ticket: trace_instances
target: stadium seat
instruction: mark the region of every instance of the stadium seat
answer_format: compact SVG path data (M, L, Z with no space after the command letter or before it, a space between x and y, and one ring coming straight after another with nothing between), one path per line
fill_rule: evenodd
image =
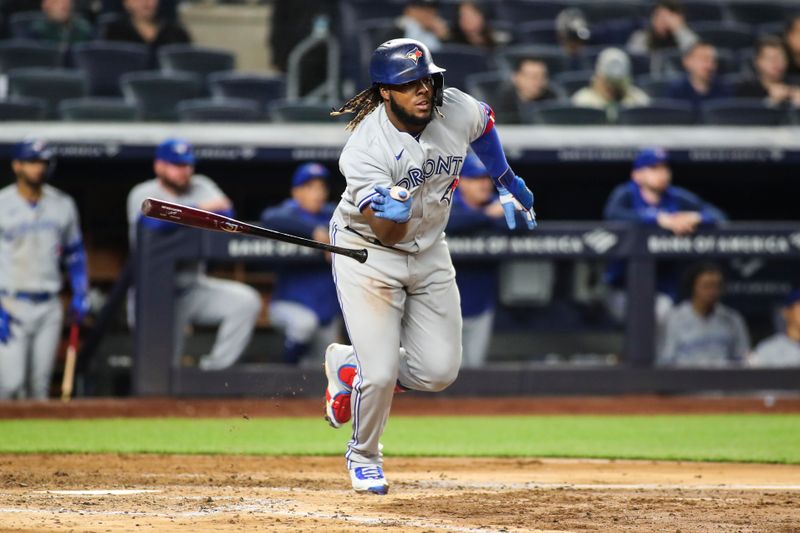
M497 59L499 67L507 72L513 71L516 63L519 59L528 57L540 59L547 65L551 76L564 71L572 70L569 59L558 46L520 45L507 47L498 53ZM580 59L581 68L591 68L594 66L586 63L585 59Z
M647 106L627 108L620 109L618 117L618 122L623 125L661 126L662 125L690 125L695 123L696 115L691 105L685 102L665 99L658 99L653 101Z
M558 44L558 40L554 22L551 20L537 20L518 24L514 28L514 34L517 42L527 44L553 46Z
M567 96L571 96L580 89L587 86L591 83L594 74L594 70L582 70L580 71L571 71L559 73L553 76L553 80L563 88Z
M690 26L697 22L710 22L714 21L718 22L724 20L725 16L724 8L721 3L715 0L684 0L682 4L686 20L689 22Z
M46 102L47 118L58 118L58 106L61 101L71 98L80 98L87 94L86 80L80 71L65 69L49 69L48 68L33 68L15 69L8 73L8 94L15 97L20 96L25 97L40 98Z
M496 3L496 7L498 18L515 24L517 23L538 20L546 20L552 23L560 12L567 7L564 2L544 0L540 1L520 0L507 0L505 1Z
M444 45L434 55L436 64L441 67L447 70L444 77L445 85L463 89L465 86L465 78L471 74L492 71L492 66L491 59L485 52L472 46L464 45Z
M17 40L5 40L0 42L0 72L6 73L12 69L32 67L44 67L55 68L60 64L61 54L59 48L55 45L47 43L39 43L31 41Z
M737 126L775 126L787 123L789 118L788 110L779 108L766 107L761 99L723 99L707 102L702 107L702 116L705 124L714 125Z
M107 27L126 17L123 13L115 12L105 12L98 15L95 24L95 31L96 35L102 38L106 35Z
M770 22L757 25L755 32L758 37L768 36L769 35L781 37L784 32L786 23L785 21L777 21L775 22Z
M747 73L737 73L733 74L729 74L722 76L722 83L729 88L732 95L736 95L741 86L751 83L755 79L754 75Z
M727 2L727 7L729 12L735 21L747 24L757 24L780 21L785 19L796 7L792 6L793 2L772 2L768 0L737 0Z
M34 121L43 120L46 116L47 106L45 101L35 98L15 97L7 100L0 100L0 121Z
M258 102L254 100L230 98L213 98L211 99L193 99L180 102L177 107L180 122L255 122L265 118Z
M486 102L492 105L492 98L502 89L509 86L511 82L507 73L496 71L490 72L471 74L465 78L464 90L480 101Z
M635 19L647 16L648 9L645 3L634 0L613 0L609 1L592 1L581 3L579 6L586 16L587 20L593 25L607 21L626 19Z
M127 101L136 105L143 120L176 121L178 117L176 106L180 101L195 98L202 96L201 83L196 75L184 73L134 72L121 75L120 81L123 93Z
M59 105L59 114L63 121L80 121L103 122L107 121L120 122L129 122L138 120L138 111L135 105L127 102L121 98L97 97L89 97L85 98L63 100Z
M149 68L150 55L146 45L134 43L99 41L76 44L73 49L73 62L77 68L84 72L87 77L90 94L100 96L118 96L122 95L119 83L120 77L127 72L141 71Z
M275 122L309 122L330 123L338 119L330 116L332 107L330 104L280 101L274 101L269 106L269 111L271 119ZM344 115L338 118L339 121L349 121L354 115Z
M709 22L700 22L692 25L692 29L705 41L709 42L717 47L732 50L738 50L752 47L754 44L754 32L752 26L744 24Z
M599 109L584 107L576 107L566 103L544 103L525 106L522 113L524 117L531 119L535 123L545 125L603 125L607 124L607 116L605 111Z
M20 12L14 13L9 17L8 26L9 33L12 38L29 38L31 34L31 30L34 24L45 19L45 14L41 11L24 11Z
M208 79L212 95L216 97L247 99L258 102L262 113L266 113L269 103L286 97L286 82L282 76L269 76L265 75L230 72L220 72L211 74Z
M175 44L159 47L157 54L161 70L167 73L190 73L200 76L205 84L209 74L216 72L231 71L235 70L235 55L227 50L197 46L188 44Z
M676 78L674 77L655 77L648 75L636 77L635 84L652 98L666 98L670 87Z

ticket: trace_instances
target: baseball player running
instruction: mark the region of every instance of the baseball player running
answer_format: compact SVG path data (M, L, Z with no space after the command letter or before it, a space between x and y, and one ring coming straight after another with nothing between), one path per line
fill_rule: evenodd
M333 344L326 350L326 419L336 429L353 418L353 433L345 456L354 490L386 495L389 487L383 472L379 440L384 429L395 390L441 391L456 379L461 360L461 316L454 270L443 232L462 163L469 147L483 160L498 189L509 226L515 226L515 211L521 211L529 229L536 227L532 193L509 167L495 129L492 109L455 88L444 88L443 69L435 65L428 49L422 43L407 38L384 42L372 54L370 69L372 85L355 96L334 114L355 113L347 128L354 131L340 155L340 170L346 178L346 189L331 221L331 243L369 249L369 260L364 263L333 257L333 276L352 346Z
M66 267L73 294L70 305L71 320L80 321L88 309L87 265L76 206L68 195L45 183L52 156L51 150L43 140L27 140L15 145L12 166L17 181L0 190L0 400L15 397L47 398L58 342L62 331L63 309L58 297L62 284L61 264Z

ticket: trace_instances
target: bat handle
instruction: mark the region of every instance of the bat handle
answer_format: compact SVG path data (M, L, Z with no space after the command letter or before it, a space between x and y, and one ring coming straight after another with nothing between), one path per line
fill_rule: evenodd
M368 255L368 251L365 249L357 249L352 252L351 256L355 259L360 263L364 263L367 261Z
M61 401L68 402L72 394L74 382L74 373L76 361L76 356L79 332L79 323L73 323L70 328L69 344L67 350L64 372L62 383Z

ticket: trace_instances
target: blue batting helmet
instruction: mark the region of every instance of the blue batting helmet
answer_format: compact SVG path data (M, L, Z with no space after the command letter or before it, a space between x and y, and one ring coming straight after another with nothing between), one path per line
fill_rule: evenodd
M41 139L26 139L16 144L13 151L13 159L20 161L49 161L53 156L53 152L45 141Z
M372 84L400 85L422 79L430 76L433 80L434 88L434 103L438 106L442 106L443 78L444 69L435 65L429 50L423 43L412 39L401 38L388 41L382 44L373 52L370 63L370 73Z

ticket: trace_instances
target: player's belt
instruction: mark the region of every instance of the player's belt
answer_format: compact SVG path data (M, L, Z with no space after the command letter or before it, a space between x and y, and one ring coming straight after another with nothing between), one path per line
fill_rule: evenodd
M33 303L40 303L48 301L56 296L56 293L44 292L35 292L19 291L11 293L7 291L0 291L0 296L8 296L16 299L27 300Z

